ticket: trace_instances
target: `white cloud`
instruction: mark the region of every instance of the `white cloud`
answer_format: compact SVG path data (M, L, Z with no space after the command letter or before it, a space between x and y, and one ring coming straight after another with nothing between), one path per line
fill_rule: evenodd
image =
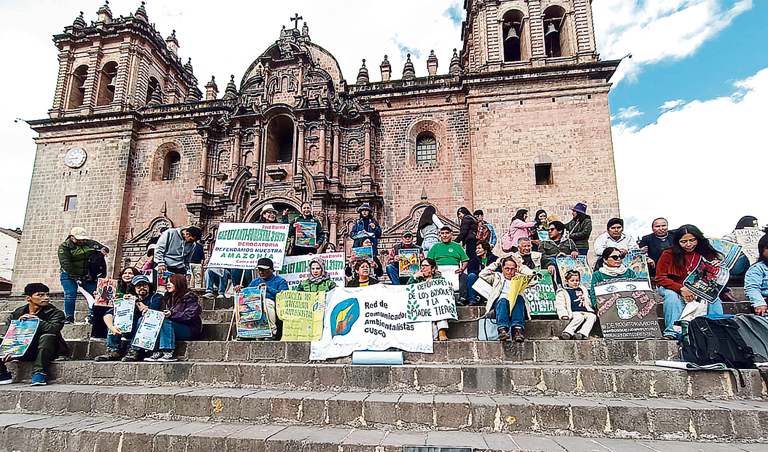
M645 114L636 106L632 106L625 108L619 108L618 113L610 117L613 120L618 120L623 121Z
M753 7L753 0L739 0L729 9L724 7L724 0L605 0L593 3L594 21L598 50L604 58L620 58L629 53L634 57L625 59L611 80L616 84L625 77L635 78L645 66L663 61L675 61L689 56L697 51L700 46L730 24L734 18Z
M684 100L680 99L676 99L678 100L673 100L665 102L662 106L658 108L663 112L665 112L669 110L675 109L675 108L684 104Z
M663 113L656 122L641 128L617 125L612 128L622 215L649 220L664 215L673 227L686 223L697 224L707 235L720 236L731 231L740 217L747 215L755 215L762 225L768 223L768 207L763 199L767 158L765 140L762 133L765 126L765 106L768 102L768 69L763 69L754 76L734 84L737 91L731 96L702 101L693 101L683 107ZM651 230L644 225L647 234Z

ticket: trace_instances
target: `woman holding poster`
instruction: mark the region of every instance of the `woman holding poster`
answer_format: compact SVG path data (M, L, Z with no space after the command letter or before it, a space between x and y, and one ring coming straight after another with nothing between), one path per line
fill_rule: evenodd
M158 339L158 350L144 361L160 361L164 362L175 361L174 353L176 340L186 341L199 339L202 327L201 315L202 309L196 294L189 290L185 276L174 274L169 277L166 286L166 292L161 301L161 309L165 315Z
M300 282L296 290L300 292L319 292L321 291L328 292L336 287L335 282L330 277L325 268L325 264L319 256L312 259L309 264L310 275L309 278Z
M626 267L623 263L623 256L620 249L613 247L606 247L603 251L601 256L602 260L602 266L592 274L592 282L590 294L592 306L597 306L597 302L595 296L594 286L607 280L616 278L633 279L639 278L634 271Z
M409 285L429 281L433 279L443 279L443 277L436 273L437 269L437 265L434 259L428 258L421 259L419 271L412 275L407 283ZM447 320L440 320L432 323L434 324L438 331L438 341L447 341L448 339L446 333L449 326Z
M382 277L384 269L377 254L375 253L372 240L369 238L365 238L357 248L371 248L368 250L359 250L362 251L369 251L373 254L362 256L358 255L358 250L353 248L350 258L349 263L345 269L345 275L349 278L353 277L356 269L352 269L355 262L359 260L368 260L370 268L377 279Z
M664 297L664 310L665 324L664 339L675 340L679 338L679 334L674 330L674 322L680 319L686 304L698 299L683 283L687 276L697 268L701 260L705 259L711 263L715 263L722 258L697 227L693 225L684 225L675 231L670 248L663 251L658 263L655 281L660 294ZM722 301L718 298L712 303L708 303L707 314L723 314Z

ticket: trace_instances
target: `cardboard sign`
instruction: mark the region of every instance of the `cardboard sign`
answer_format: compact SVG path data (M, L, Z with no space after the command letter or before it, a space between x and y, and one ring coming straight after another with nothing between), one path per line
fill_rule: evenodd
M443 278L449 281L453 287L454 291L460 291L460 273L458 274L455 272L461 267L452 265L442 265L438 266L438 270Z
M240 338L250 338L271 337L272 335L268 319L266 313L266 287L258 288L252 288L248 287L241 290L237 295L237 304L236 308L237 324L237 336Z
M646 256L636 249L628 252L623 258L622 262L625 267L631 270L640 278L649 280L649 273Z
M655 311L656 304L650 284L647 280L639 279L617 279L607 280L594 286L598 314L604 338L609 339L636 339L661 338L661 333Z
M132 342L132 345L147 350L154 350L156 345L165 316L162 311L152 310L151 309L146 311L142 317Z
M399 274L400 277L409 277L419 271L419 249L403 249L398 252Z
M453 289L451 283L442 278L438 279L433 278L429 281L413 284L406 286L408 297L407 307L408 321L412 322L433 321L449 319L457 320L457 314Z
M113 324L118 328L125 333L131 332L133 327L136 301L136 297L131 295L124 295L123 297L114 299L113 318Z
M323 321L325 306L326 292L309 292L283 291L277 294L276 307L277 316L283 320L282 341L316 341L322 339Z
M367 246L363 247L358 247L352 248L351 253L351 262L355 262L357 260L364 259L369 262L373 262L373 250L372 246Z
M12 320L0 347L0 358L9 355L14 358L19 358L23 357L33 340L39 324L39 318L24 320Z
M302 247L313 247L317 242L317 225L313 222L295 222L295 245Z
M695 295L701 299L710 303L715 301L727 283L730 277L730 273L727 267L721 264L715 265L703 258L701 258L697 266L686 278L683 283Z
M327 272L332 280L339 286L345 286L345 276L344 272L345 266L345 256L343 252L337 253L328 253L317 255L287 256L283 263L283 267L276 273L285 279L288 284L290 290L296 290L301 281L310 278L310 273L309 264L312 259L319 257L323 260Z
M219 267L233 269L251 269L256 268L258 259L263 258L270 258L274 264L274 269L280 270L283 264L289 228L289 224L270 223L266 224L244 223L220 223L216 239L209 263L210 267Z
M523 291L522 295L527 304L529 315L556 315L557 313L555 306L556 291L551 276L547 270L534 270L534 278L529 286Z
M117 280L104 278L99 278L97 284L97 296L95 300L95 305L97 306L112 307L114 298L115 298L117 291Z

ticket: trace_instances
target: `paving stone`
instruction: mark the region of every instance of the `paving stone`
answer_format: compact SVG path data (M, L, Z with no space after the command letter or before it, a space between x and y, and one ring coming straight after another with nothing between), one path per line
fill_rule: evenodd
M460 394L436 394L434 397L434 418L436 425L447 428L456 429L470 425L471 421L470 416L471 412L469 400L466 395Z
M486 449L487 445L481 434L460 432L442 431L429 431L427 439L427 445L432 446L463 447L467 447L481 449Z
M518 445L520 449L529 452L565 452L567 451L552 439L543 437L521 436L513 435L512 440Z
M359 425L360 421L363 417L363 408L364 400L368 397L368 393L341 393L329 398L327 402L328 410L327 414L330 424L335 425Z
M286 428L285 426L269 425L254 425L238 431L230 435L226 439L226 447L228 451L257 452L264 452L266 449L266 439L275 435Z
M600 444L597 439L573 437L554 437L553 440L565 449L569 451L592 452L610 452L610 449ZM627 450L622 449L623 452L637 452L637 449L628 448ZM626 442L622 442L628 446L632 443Z
M152 450L156 452L166 451L171 452L186 452L187 448L187 440L189 435L202 431L207 430L211 424L199 422L171 422L172 426L166 430L162 431L155 435L152 441Z
M258 391L242 397L240 401L240 416L242 419L257 423L264 423L268 422L271 416L271 401L284 393L281 391L273 391L268 390L264 391Z
M398 411L397 409L398 403L401 398L401 394L373 393L364 400L365 421L370 424L376 424L378 423L391 425L395 425L398 419Z

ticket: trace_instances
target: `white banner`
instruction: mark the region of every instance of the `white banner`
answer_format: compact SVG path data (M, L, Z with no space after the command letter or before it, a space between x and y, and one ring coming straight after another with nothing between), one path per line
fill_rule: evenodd
M350 355L353 351L364 350L384 350L395 348L412 352L433 353L432 322L424 322L408 323L408 295L407 286L378 285L359 288L336 288L329 300L325 310L322 339L311 343L310 360L322 360Z
M153 350L158 339L159 335L165 316L163 312L150 309L145 312L143 316L132 341L132 345L141 348L148 350Z
M448 319L457 320L457 314L453 289L451 283L444 278L436 279L434 278L429 281L413 284L406 286L408 294L408 320L414 322L435 321Z
M284 259L289 225L274 223L265 224L239 223L220 223L219 228L209 264L210 267L219 267L231 269L255 269L259 258L269 258L273 261L275 270L281 269Z
M309 261L318 256L318 255L303 255L301 256L288 256L284 259L282 268L277 273L287 281L290 290L295 290L301 281L309 278ZM319 255L324 262L326 270L331 278L338 287L345 287L345 255L342 251L338 253L328 253Z

